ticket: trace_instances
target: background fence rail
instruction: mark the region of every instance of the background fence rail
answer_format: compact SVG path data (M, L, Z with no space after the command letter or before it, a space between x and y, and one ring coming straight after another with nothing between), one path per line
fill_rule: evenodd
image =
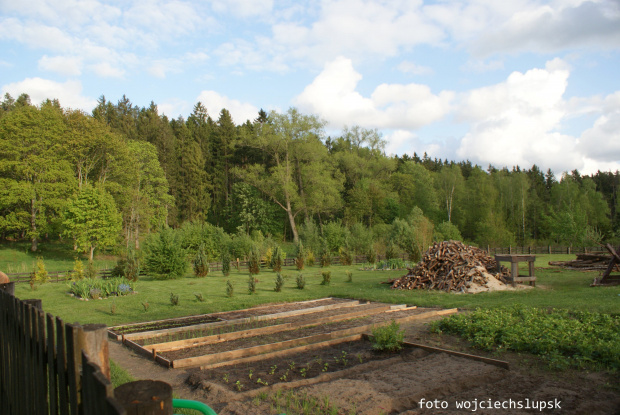
M79 340L83 328L78 324L66 324L61 319L15 297L10 292L0 289L0 332L2 336L0 343L0 406L2 414L11 415L23 414L66 415L123 415L127 412L114 400L111 382L104 376L99 365L95 364L82 349Z

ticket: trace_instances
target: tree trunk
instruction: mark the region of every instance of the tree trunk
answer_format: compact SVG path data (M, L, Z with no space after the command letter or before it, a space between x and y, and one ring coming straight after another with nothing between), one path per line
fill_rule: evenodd
M31 250L32 252L36 252L38 248L38 242L36 234L36 210L35 206L36 200L35 198L31 199L31 228L32 232L31 245Z
M95 246L93 245L91 245L90 250L90 261L93 261Z
M298 233L296 227L295 220L290 203L290 201L287 197L286 204L286 212L288 216L295 244L296 242L297 244L299 240Z

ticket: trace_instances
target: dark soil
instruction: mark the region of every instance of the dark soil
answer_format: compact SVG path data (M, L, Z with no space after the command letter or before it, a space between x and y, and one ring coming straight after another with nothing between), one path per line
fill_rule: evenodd
M223 387L235 392L251 390L279 383L288 383L304 379L311 379L320 375L352 368L372 361L383 360L399 356L404 360L408 360L429 354L419 349L405 349L397 353L380 353L373 350L370 341L364 340L347 342L314 350L300 352L295 354L252 362L204 370L194 369L189 370L188 384L202 389L208 387L208 383L218 383Z
M188 348L175 351L161 352L160 354L168 360L175 360L211 354L269 344L321 334L375 323L379 323L426 312L429 309L414 309L412 310L400 311L374 315L359 318L355 318L339 322L322 324L298 329L244 338L240 339Z
M156 330L174 328L192 325L208 323L219 321L222 320L212 315L202 315L200 316L195 316L171 320L150 322L142 324L113 327L108 330L117 335L144 332Z

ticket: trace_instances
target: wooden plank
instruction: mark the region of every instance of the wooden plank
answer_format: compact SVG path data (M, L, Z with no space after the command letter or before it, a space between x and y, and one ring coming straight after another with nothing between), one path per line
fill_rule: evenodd
M46 359L46 348L45 325L45 315L42 309L34 308L33 306L33 313L35 316L37 324L37 358L38 374L37 374L39 386L39 397L37 407L42 413L47 414L49 413L48 408L48 383Z
M224 362L220 362L198 367L202 370L218 368L219 367L243 363L248 363L260 360L276 357L282 357L300 352L318 349L324 347L352 341L360 340L364 334L356 334L350 336L338 338L312 344L299 346L292 348L266 353L259 355L236 359Z
M75 360L76 350L77 326L72 324L65 324L66 365L67 371L68 397L68 404L71 414L77 414L80 403L80 398L81 386L79 382L79 368L77 363Z
M416 343L408 342L404 342L403 345L407 347L420 348L427 351L438 353L444 353L455 356L460 357L466 358L472 360L478 361L500 367L509 370L509 363L505 361L498 360L470 354L454 351L426 345Z
M352 312L339 315L324 317L307 321L302 324L294 323L284 323L272 326L257 328L222 334L207 336L184 340L149 345L143 347L157 353L178 350L186 348L199 346L261 335L287 331L319 324L342 321L361 316L368 316L390 311L401 311L402 309L389 310L392 306L386 305Z
M350 335L362 333L375 327L390 324L391 320L378 323L374 323L336 331L289 340L277 343L274 343L212 354L176 360L172 360L172 368L179 368L206 365L216 361L226 361L264 353L297 346L310 343L314 343L340 337L345 337ZM456 313L458 309L448 309L446 310L438 310L401 318L394 319L397 323L402 323L434 316Z
M123 340L123 344L142 355L143 355L149 358L153 358L154 356L153 352L143 347L131 340L126 338Z
M165 336L170 334L190 330L194 330L217 327L225 325L238 324L247 322L271 320L290 316L306 314L327 310L349 307L353 307L360 304L360 301L355 300L348 302L340 303L303 309L264 315L243 318L231 320L207 323L168 329L157 330L146 332L128 334L123 336L124 339L141 340Z
M54 316L48 313L46 315L47 335L46 339L47 343L47 355L46 360L48 371L49 408L50 412L50 415L54 415L58 414L58 394L57 371L58 371L56 358L55 335Z
M56 317L56 336L57 340L56 345L57 349L56 360L56 364L58 376L59 406L59 412L61 415L65 415L69 414L69 384L67 374L66 342L65 339L66 335L64 322L60 318Z

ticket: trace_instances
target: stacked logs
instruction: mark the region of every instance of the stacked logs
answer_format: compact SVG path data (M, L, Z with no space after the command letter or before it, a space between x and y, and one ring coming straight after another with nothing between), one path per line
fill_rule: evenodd
M510 272L506 267L502 267L502 271L497 274L497 262L484 251L478 248L465 245L458 241L445 241L440 243L435 243L424 255L421 261L413 268L409 268L409 273L402 277L391 281L393 289L431 289L448 291L464 291L473 284L482 285L487 283L490 275L504 283L509 280Z
M565 261L550 261L549 265L572 270L604 270L607 268L612 257L610 254L602 253L589 253L585 254L577 254L575 260ZM616 264L613 271L620 271L620 266Z

